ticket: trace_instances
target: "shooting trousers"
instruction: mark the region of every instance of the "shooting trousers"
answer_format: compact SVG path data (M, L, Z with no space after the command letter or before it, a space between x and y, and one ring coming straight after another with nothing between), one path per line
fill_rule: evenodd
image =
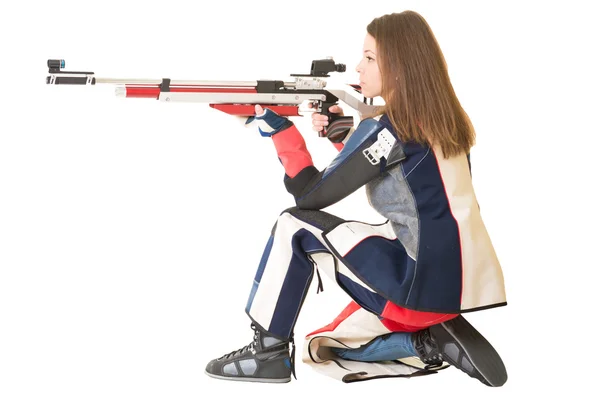
M366 277L365 269L377 270L378 266L402 257L404 251L389 223L374 225L355 221L349 222L322 211L291 208L280 215L269 237L254 279L246 307L246 314L263 329L280 338L289 340L293 338L294 328L305 298L316 274L321 288L321 275L326 275L331 282L335 282L350 296L350 302L332 323L307 335L304 342L302 360L314 367L317 371L346 382L369 379L378 376L390 376L401 377L432 374L447 364L435 369L427 369L416 357L392 362L362 362L343 360L330 351L328 347L359 347L378 336L394 331L412 332L452 318L457 314L428 312L409 310L395 305L372 288L368 282L361 279L347 266L344 258L339 256L367 252L369 261L355 272ZM378 238L391 244L386 251L373 252L365 238Z

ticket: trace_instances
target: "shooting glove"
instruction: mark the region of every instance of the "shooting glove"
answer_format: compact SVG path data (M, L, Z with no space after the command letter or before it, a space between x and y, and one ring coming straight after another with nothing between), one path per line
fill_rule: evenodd
M253 125L257 126L260 134L264 137L271 137L277 133L286 129L294 124L287 118L281 116L275 112L267 108L261 113L262 114L249 117L245 122L246 126Z

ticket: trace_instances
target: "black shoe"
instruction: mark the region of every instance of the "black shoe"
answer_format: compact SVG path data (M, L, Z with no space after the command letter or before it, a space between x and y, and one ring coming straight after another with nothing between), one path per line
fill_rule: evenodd
M206 367L205 372L208 376L219 379L273 383L286 383L291 381L291 374L293 370L294 345L292 340L292 355L289 354L289 341L283 341L268 334L252 324L251 326L255 333L253 342L242 348L210 361Z
M413 334L413 344L422 362L434 366L439 366L445 361L474 378L489 386L495 387L502 386L507 380L507 373L503 362L499 355L489 342L467 321L460 315L453 319L430 327Z

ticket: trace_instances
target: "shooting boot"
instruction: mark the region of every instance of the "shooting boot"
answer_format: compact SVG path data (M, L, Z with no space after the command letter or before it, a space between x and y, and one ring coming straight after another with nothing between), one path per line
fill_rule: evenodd
M208 376L219 379L272 383L286 383L291 381L291 375L294 371L294 359L295 347L293 341L283 341L268 334L253 324L251 326L254 331L254 339L252 343L209 362L205 371ZM292 348L291 357L288 349L291 342Z
M474 378L479 380L486 385L495 387L504 385L507 379L507 373L503 362L499 355L489 342L469 323L460 315L453 319L414 333L412 337L413 344L422 362L429 365L438 366L444 361L457 368Z

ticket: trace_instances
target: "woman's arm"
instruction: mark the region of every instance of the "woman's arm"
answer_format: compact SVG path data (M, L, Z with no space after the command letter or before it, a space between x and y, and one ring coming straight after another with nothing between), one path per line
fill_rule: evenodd
M297 206L304 209L320 209L328 207L354 192L361 187L404 158L404 154L394 135L375 119L367 119L362 121L356 129L343 145L340 151L331 164L321 171L315 167L305 146L304 140L295 127L291 127L273 136L273 141L286 172L284 183L288 192L294 196Z

